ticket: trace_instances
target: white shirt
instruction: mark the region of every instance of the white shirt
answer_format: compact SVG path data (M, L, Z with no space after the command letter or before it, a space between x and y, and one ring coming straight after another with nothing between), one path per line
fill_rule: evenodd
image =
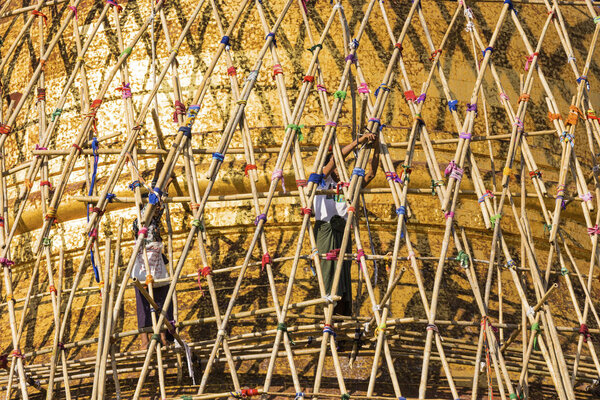
M320 221L329 222L334 215L337 215L347 219L347 204L344 198L341 202L336 202L333 194L329 194L325 195L315 195L314 206L315 219ZM324 184L319 185L319 189L336 189L337 184L330 175L324 179Z

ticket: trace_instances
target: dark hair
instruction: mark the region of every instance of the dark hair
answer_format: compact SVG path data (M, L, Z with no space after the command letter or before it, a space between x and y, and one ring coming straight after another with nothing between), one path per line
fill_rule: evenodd
M329 161L330 162L333 155L332 153L328 153L325 159L324 166L328 165Z

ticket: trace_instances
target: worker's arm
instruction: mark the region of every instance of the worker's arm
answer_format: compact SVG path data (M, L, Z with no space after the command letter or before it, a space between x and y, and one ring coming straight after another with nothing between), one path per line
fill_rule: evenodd
M374 150L369 167L365 175L363 182L363 187L365 187L375 178L379 164L380 150L380 146L379 137L377 136L373 144Z
M368 141L373 143L377 136L373 134L369 133L359 137L355 140L354 140L349 144L345 146L341 149L342 154L344 161L348 154L349 154L359 145L361 145ZM334 169L335 165L334 157L331 157L330 161L323 167L323 173L327 178L333 169Z

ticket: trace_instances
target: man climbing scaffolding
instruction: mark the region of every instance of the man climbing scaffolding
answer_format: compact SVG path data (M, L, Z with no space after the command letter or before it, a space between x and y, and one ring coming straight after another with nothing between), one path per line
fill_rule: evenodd
M143 248L138 252L131 275L138 280L147 284L151 281L153 290L153 298L159 307L163 307L169 287L169 281L156 282L156 280L169 277L166 266L169 259L163 254L163 243L161 233L161 220L165 208L164 203L160 203L156 208L154 215L146 227L147 231L144 240L144 245L148 263L149 273L147 271ZM136 287L136 307L138 323L138 329L152 327L152 309L148 301ZM163 160L159 160L155 168L153 180L150 187L155 187L163 165ZM165 345L169 342L173 342L175 338L168 332L161 332L161 342ZM148 333L141 333L141 349L146 349L149 342ZM132 230L135 238L137 238L140 230L137 217L133 222ZM172 302L166 311L169 321L173 321L173 307ZM174 177L170 177L165 188L165 193L169 192L168 187ZM139 212L143 215L147 204Z
M331 294L337 257L342 244L344 230L347 217L347 202L339 193L335 195L331 194L315 196L314 205L315 220L314 230L319 254L328 254L327 259L320 261L326 294ZM366 187L374 178L378 169L380 148L378 136L370 132L361 136L342 148L341 152L344 159L359 146L369 143L373 145L374 151L361 186ZM351 316L352 310L351 260L343 262L337 293L341 298L334 309L334 313L345 316ZM328 153L323 170L324 178L319 189L338 189L344 184L340 180L334 158L332 153Z

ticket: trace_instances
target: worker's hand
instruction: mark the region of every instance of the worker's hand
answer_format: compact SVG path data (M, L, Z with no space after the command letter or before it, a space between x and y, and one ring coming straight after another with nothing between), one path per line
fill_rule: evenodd
M359 138L359 144L364 144L365 142L372 143L376 140L377 140L377 135L376 135L372 133L366 133Z

